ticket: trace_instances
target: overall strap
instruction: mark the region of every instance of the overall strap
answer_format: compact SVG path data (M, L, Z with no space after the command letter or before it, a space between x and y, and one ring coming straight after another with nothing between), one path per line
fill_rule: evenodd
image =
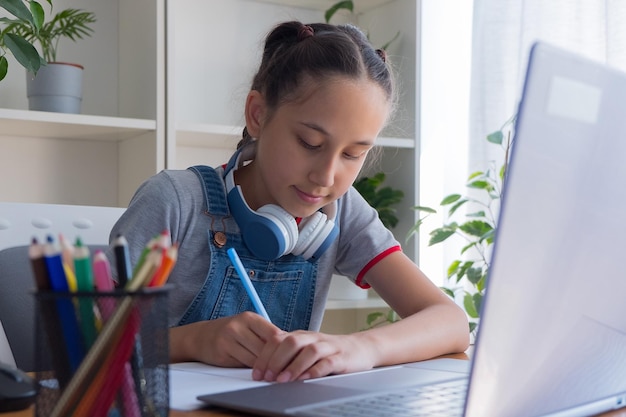
M204 165L197 165L189 168L188 169L194 172L199 178L203 186L203 190L205 199L205 203L208 212L217 215L226 216L230 214L226 197L226 190L222 179L214 168Z

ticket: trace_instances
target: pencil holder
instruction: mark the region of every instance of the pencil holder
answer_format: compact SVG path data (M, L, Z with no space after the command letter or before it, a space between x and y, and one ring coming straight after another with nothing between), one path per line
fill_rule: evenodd
M117 416L130 417L167 416L169 412L169 380L168 287L148 288L131 293L122 291L102 292L79 292L71 293L48 291L35 292L37 313L35 361L37 368L36 376L39 386L35 409L37 417L74 416Z

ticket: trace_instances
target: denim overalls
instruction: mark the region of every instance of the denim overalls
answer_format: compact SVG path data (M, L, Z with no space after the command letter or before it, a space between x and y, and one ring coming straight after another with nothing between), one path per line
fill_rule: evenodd
M234 247L238 253L273 323L285 331L308 329L312 311L317 273L317 262L313 263L290 254L273 261L262 261L254 258L243 242L238 225L230 214L226 198L224 183L215 169L207 166L195 166L188 169L196 173L204 187L207 212L200 215L212 216L212 224L222 226L217 230L207 230L208 246L211 252L211 262L204 284L181 319L179 325L234 315L244 311L254 311L254 308L227 254L227 248ZM215 243L220 240L215 238L215 232L223 232L226 237L226 244L222 247Z

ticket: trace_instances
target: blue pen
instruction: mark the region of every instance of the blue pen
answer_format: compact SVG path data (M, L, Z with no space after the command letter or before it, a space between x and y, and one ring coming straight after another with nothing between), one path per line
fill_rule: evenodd
M239 276L246 291L252 302L257 313L262 316L271 323L271 320L254 287L235 249L233 248L228 248L227 253L233 265Z

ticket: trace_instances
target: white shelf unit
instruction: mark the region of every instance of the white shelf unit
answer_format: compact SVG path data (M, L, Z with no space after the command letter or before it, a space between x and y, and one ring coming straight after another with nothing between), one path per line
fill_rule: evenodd
M26 94L25 71L10 57L8 77L0 83L0 177L0 200L7 202L49 203L124 207L141 182L165 167L164 92L165 55L164 40L164 0L110 0L105 2L96 0L55 0L53 12L44 4L47 15L71 7L93 11L97 18L93 36L76 42L61 40L57 59L69 62L78 62L84 66L84 94L81 114L63 114L29 111Z

